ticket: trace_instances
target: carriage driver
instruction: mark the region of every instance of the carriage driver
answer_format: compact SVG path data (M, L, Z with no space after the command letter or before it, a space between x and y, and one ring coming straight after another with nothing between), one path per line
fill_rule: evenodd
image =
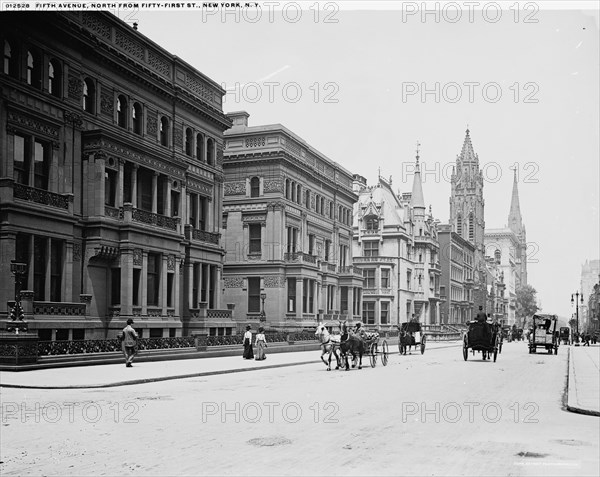
M364 328L362 326L362 322L358 322L355 324L354 333L360 335L364 340L366 332Z

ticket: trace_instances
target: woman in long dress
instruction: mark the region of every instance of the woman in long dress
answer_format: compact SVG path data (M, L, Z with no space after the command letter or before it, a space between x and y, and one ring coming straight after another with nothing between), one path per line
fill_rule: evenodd
M246 327L246 331L244 335L244 339L243 343L244 345L244 349L243 358L246 359L253 359L254 357L252 342L252 336L251 327L252 326L248 325Z
M256 336L255 344L257 349L257 353L256 360L262 360L266 359L265 348L267 347L266 340L264 333L264 328L260 327Z

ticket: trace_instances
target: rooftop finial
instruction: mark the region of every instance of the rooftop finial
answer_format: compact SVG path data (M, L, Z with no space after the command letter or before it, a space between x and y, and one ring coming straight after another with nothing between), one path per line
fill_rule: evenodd
M416 161L418 166L419 158L420 158L419 153L419 148L421 144L420 144L418 140L417 142L416 155Z
M381 169L382 168L378 167L378 178L381 178Z

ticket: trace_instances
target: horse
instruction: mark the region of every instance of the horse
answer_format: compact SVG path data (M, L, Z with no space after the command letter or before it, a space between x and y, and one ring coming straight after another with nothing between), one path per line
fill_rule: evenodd
M340 335L331 335L324 324L320 324L316 330L315 335L319 340L321 344L321 359L327 367L327 371L331 371L331 360L332 354L335 355L337 364L335 370L339 369L340 365L340 359L338 351L340 347ZM328 353L328 359L327 361L323 358Z
M397 325L396 325L399 331L400 354L406 355L407 350L412 354L412 346L416 344L414 337L412 332L408 331Z
M339 325L341 336L340 348L341 356L344 361L346 371L348 371L350 367L348 361L348 353L352 354L353 362L352 367L356 367L357 355L358 353L358 369L362 369L362 359L365 349L365 345L363 339L359 336L353 333L348 333L347 322L345 321L339 321Z

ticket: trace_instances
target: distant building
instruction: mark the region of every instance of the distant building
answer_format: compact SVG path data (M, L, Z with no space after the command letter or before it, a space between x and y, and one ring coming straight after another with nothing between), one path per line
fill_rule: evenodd
M314 328L320 320L336 326L339 319L354 321L361 318L363 274L353 265L351 250L352 242L352 209L357 197L352 188L352 174L281 125L249 126L247 112L229 113L234 126L224 133L226 142L224 161L225 187L223 222L226 255L224 270L224 302L235 309L236 325L242 329L248 322L256 328L260 324L272 329L298 330L304 328Z
M485 246L486 256L492 258L499 266L503 274L507 293L508 304L507 315L507 324L512 325L516 323L516 291L522 286L527 284L527 253L526 231L522 221L519 202L516 171L515 170L510 209L507 227L500 229L485 229Z
M0 42L5 56L0 74L0 215L3 221L0 236L0 314L5 315L6 303L16 296L10 265L13 259L26 265L21 295L31 330L44 340L71 340L112 338L130 317L143 337L175 337L206 329L211 319L230 322L231 312L221 309L220 281L224 251L220 240L223 181L222 159L223 131L231 125L221 108L224 91L221 86L109 13L85 11L21 13L3 12L0 16Z
M424 324L439 324L440 280L439 246L437 235L437 225L430 213L426 215L419 165L417 156L412 192L398 195L393 192L391 182L380 177L376 186L367 187L365 178L355 176L355 189L359 194L359 200L355 207L353 243L353 259L355 264L363 271L364 280L363 306L362 311L363 321L368 327L383 330L391 329L395 325L414 319Z
M438 234L440 250L441 273L440 292L443 301L441 305L441 324L464 324L474 319L475 308L474 297L475 258L476 250L474 243L464 238L452 229L450 224L438 225Z
M583 293L584 299L584 305L581 306L580 311L580 317L583 317L583 326L587 326L589 319L593 317L594 315L593 311L588 309L588 298L593 294L595 285L599 282L600 270L600 260L596 259L597 260L587 260L582 266L580 285L580 292Z

